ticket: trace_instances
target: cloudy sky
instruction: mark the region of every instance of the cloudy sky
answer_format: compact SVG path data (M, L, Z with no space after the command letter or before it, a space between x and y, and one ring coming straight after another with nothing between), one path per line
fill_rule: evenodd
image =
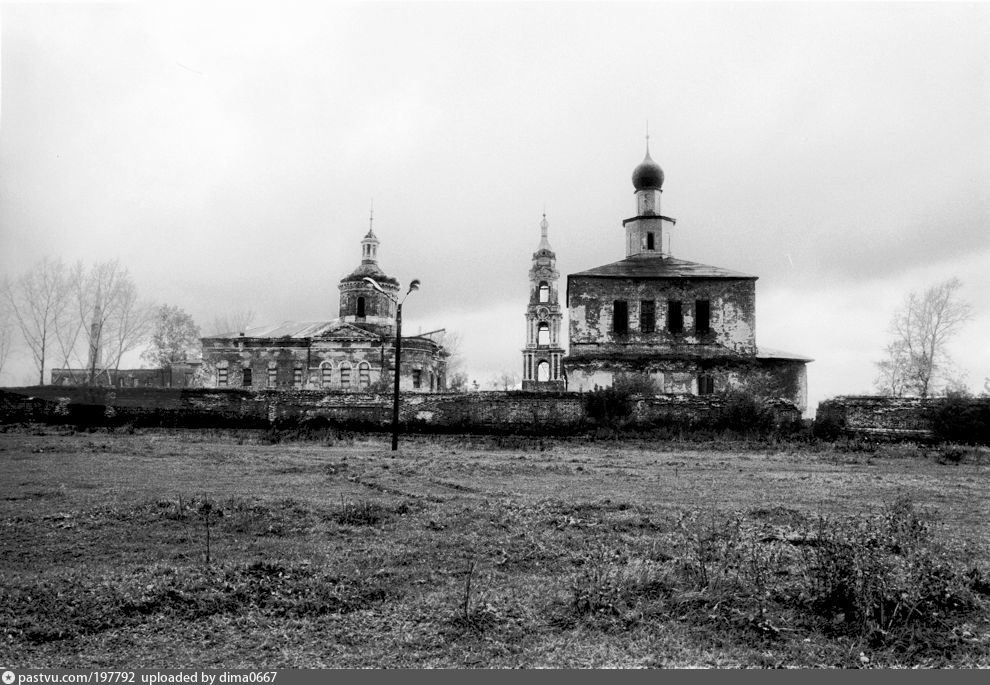
M757 275L757 342L810 357L809 404L831 396L870 391L893 313L907 293L957 275L976 315L952 348L971 389L980 390L990 370L990 3L347 2L3 3L0 123L0 273L14 275L46 255L88 261L121 258L146 298L183 307L205 327L218 315L251 308L257 324L336 317L338 280L357 265L373 201L381 267L402 281L423 280L405 306L406 330L446 328L460 332L467 371L483 386L503 371L521 372L528 270L545 210L562 275L624 258L622 219L635 214L630 174L642 158L648 121L652 155L665 169L663 212L678 219L671 242L674 256ZM12 357L1 381L22 384L34 378L28 357Z

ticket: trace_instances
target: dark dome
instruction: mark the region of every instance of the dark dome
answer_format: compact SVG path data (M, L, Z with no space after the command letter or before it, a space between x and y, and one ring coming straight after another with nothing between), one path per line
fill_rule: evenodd
M647 152L645 159L635 168L632 177L634 187L637 191L641 190L652 189L661 190L664 180L664 173L660 166L650 157L649 152Z

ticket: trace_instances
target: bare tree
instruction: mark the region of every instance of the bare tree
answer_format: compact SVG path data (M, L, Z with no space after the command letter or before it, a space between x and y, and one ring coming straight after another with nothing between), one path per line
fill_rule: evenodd
M906 350L902 341L894 340L885 347L886 358L876 363L878 370L878 375L874 382L875 387L880 394L895 397L903 396L907 388L906 372L908 367Z
M68 303L67 292L67 271L61 259L51 259L47 256L2 290L3 295L13 314L13 318L30 352L38 372L39 384L45 384L45 370L52 343L56 322L62 315Z
M456 371L448 376L447 389L452 392L463 392L467 390L468 382L468 378L467 374L461 371Z
M13 314L8 299L5 295L0 295L0 375L2 375L3 368L9 355L12 344L13 332ZM10 287L9 281L5 276L0 283L0 293L5 293Z
M59 366L70 371L72 384L82 383L86 379L85 358L80 351L88 314L85 302L85 284L86 276L82 261L77 261L72 267L67 267L64 275L63 292L64 302L53 322L53 333L56 352L60 361Z
M210 330L210 335L215 335L232 334L236 336L247 329L255 319L255 313L252 309L229 312L223 315L215 315Z
M922 294L910 293L901 308L894 316L891 327L894 338L887 349L888 358L878 363L884 383L877 382L878 387L894 394L916 394L926 398L934 389L934 383L944 375L951 363L946 346L972 316L972 307L960 298L958 292L963 284L955 277L926 289Z
M120 288L114 301L114 306L106 323L106 328L103 332L106 354L104 358L105 368L118 370L123 356L138 347L147 340L151 330L153 307L138 300L136 287L129 282Z
M117 259L93 264L87 268L79 261L66 272L65 286L67 305L61 309L54 323L55 336L64 368L72 370L75 375L73 382L94 382L97 375L111 369L117 369L124 354L133 349L147 336L150 317L150 308L138 302L137 290L126 268Z
M188 313L178 307L165 304L157 307L153 313L149 346L142 355L143 359L162 369L163 378L174 364L186 361L195 355L199 348L199 328Z
M519 380L518 374L511 372L503 371L492 381L492 385L496 388L500 388L505 391L506 391L515 387Z

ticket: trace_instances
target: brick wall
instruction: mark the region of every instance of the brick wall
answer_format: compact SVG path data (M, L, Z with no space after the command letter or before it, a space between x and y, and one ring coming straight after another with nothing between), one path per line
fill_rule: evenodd
M392 417L392 396L387 394L329 392L313 390L272 391L191 388L175 389L143 388L127 389L41 386L0 391L0 421L38 421L89 425L134 423L134 425L264 427L320 418L346 425L388 427ZM400 420L408 430L553 433L574 431L589 425L582 394L570 392L494 392L403 394L400 409ZM662 396L635 399L631 418L635 425L661 425L666 423L703 425L714 420L724 401L720 396ZM795 405L781 401L773 406L780 422L800 418Z
M933 428L934 413L944 404L946 398L908 398L865 396L844 396L820 402L816 415L816 422L828 421L839 425L845 435L880 439L929 441L936 437ZM990 400L983 398L965 400L967 406L988 406Z

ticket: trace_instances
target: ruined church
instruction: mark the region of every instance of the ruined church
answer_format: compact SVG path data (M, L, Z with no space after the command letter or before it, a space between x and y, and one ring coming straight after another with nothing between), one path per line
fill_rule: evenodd
M676 258L663 249L664 235L677 221L661 214L661 198L665 176L660 166L651 158L648 144L645 159L632 171L636 215L623 221L625 259L566 276L566 299L569 323L568 350L564 365L568 390L579 391L611 386L620 374L644 374L654 379L665 394L720 394L757 379L772 386L776 394L795 403L802 412L807 405L806 357L759 346L756 340L756 276Z
M377 252L380 242L370 227L361 242L362 258L357 268L339 281L339 317L331 320L287 322L202 338L203 358L201 373L205 387L229 387L259 389L317 389L348 392L390 389L394 375L397 302L401 294L399 281L385 273L378 264ZM400 387L402 391L425 393L443 391L446 386L447 352L432 333L401 337Z

